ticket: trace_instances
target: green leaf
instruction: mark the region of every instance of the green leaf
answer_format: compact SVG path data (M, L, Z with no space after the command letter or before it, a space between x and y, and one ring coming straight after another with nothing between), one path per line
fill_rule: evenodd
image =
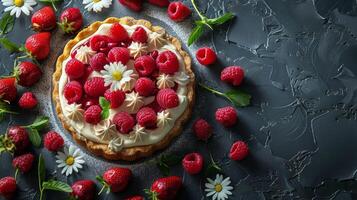
M101 116L101 117L103 120L108 118L110 114L110 110L109 112L110 106L110 102L105 99L104 97L100 97L99 99L99 103L102 109Z
M158 168L164 176L168 176L170 173L170 167L180 163L181 161L181 157L174 154L169 154L171 155L163 155L158 159L156 160L156 164Z
M19 46L18 48L17 44L13 43L13 42L6 38L0 38L0 44L11 53L19 51Z
M38 131L35 129L28 128L30 129L28 129L29 133L29 138L33 146L37 147L36 148L40 147L41 143L41 138Z
M46 182L43 182L42 184L42 188L45 190L50 190L63 192L70 193L72 192L72 190L71 186L66 183L60 181L50 180Z
M12 31L14 27L15 21L15 17L10 15L10 12L5 12L7 13L4 13L0 20L0 35L3 35L8 33Z
M163 175L164 176L169 176L170 172L170 170L169 166L168 166L164 163L162 163L158 162L157 165L158 168Z
M195 28L194 28L189 37L188 42L188 46L189 46L198 40L198 39L203 33L204 29L204 25L202 24L196 24Z
M45 165L45 161L42 155L43 154L40 154L38 162L38 177L39 189L41 192L42 188L42 184L45 179L46 173Z
M53 10L57 11L56 4L59 3L63 2L63 0L40 0L38 1L45 4L49 4L55 9Z
M241 90L232 90L225 93L226 97L236 106L239 107L245 107L250 105L251 95Z
M209 176L211 174L221 173L223 171L221 167L215 162L212 156L213 155L210 155L211 159L210 163L207 168L206 171L206 176Z
M232 13L225 13L225 14L217 18L212 19L208 19L207 22L208 24L213 25L220 25L225 23L230 20L234 18L236 16Z
M49 122L49 118L46 116L41 116L37 117L33 123L27 126L24 127L27 128L34 129L38 131L39 131L46 127L47 126Z

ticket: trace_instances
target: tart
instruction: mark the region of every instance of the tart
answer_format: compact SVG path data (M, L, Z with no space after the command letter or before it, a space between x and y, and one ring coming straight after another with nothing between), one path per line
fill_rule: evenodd
M101 22L95 22L83 30L73 39L67 43L57 61L56 68L53 78L53 98L58 116L64 127L71 133L74 140L85 147L91 152L110 160L125 160L132 161L152 155L155 151L166 148L176 136L181 134L184 123L190 118L194 100L194 75L191 69L191 58L182 48L179 40L167 34L163 27L155 26L145 20L136 20L130 17L116 18L111 17Z

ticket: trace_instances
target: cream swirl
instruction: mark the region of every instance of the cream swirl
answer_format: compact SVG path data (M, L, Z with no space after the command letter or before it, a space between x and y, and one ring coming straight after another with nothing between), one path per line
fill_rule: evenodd
M150 45L150 49L157 49L163 46L166 42L166 40L164 38L164 33L159 33L153 32L150 36L148 40Z
M130 56L135 58L135 59L139 57L147 54L148 52L148 48L145 44L136 42L132 42L130 46L128 48L130 52Z
M117 137L109 141L108 147L111 151L116 152L121 151L123 148L124 144L124 140L120 137Z
M125 102L127 107L133 112L138 112L136 111L140 108L145 104L144 99L144 98L134 91L126 95L126 97Z
M115 125L110 122L110 120L104 120L95 126L94 127L95 132L94 132L96 136L97 136L103 140L108 140L114 136L117 135L117 130Z
M159 89L171 88L175 86L175 79L171 76L167 74L161 74L157 77L157 81L156 83Z
M159 127L164 127L168 125L172 120L172 118L170 116L170 112L169 112L166 110L162 111L157 114L157 123Z
M83 129L84 125L83 120L83 115L84 111L81 107L81 104L80 104L72 103L74 104L70 104L64 108L66 112L64 113L66 117L73 121L77 122L77 126L79 129Z
M78 49L77 50L77 54L76 52L75 58L85 64L89 64L90 63L90 59L97 53L94 51L89 47L85 45L83 46L82 46Z
M145 127L143 127L138 124L134 126L133 130L130 135L129 138L133 140L135 141L133 142L137 142L138 140L141 141L143 140L143 136L147 135L147 132L145 131Z
M178 83L178 84L183 86L187 85L190 81L190 77L184 72L177 72L176 74L175 72L174 78L176 83Z

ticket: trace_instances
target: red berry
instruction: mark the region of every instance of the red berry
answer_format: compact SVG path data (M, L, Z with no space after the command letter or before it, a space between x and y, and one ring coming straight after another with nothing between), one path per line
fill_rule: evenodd
M204 47L199 49L198 50L196 53L196 58L199 62L200 64L204 65L208 65L212 64L216 61L217 57L217 56L213 49L212 49L208 47Z
M167 7L169 4L170 3L169 0L148 0L149 3L157 6L163 7Z
M110 38L108 36L104 35L94 35L90 40L90 47L95 51L106 53L109 51L108 44L110 42Z
M105 86L104 79L100 77L94 77L89 79L85 82L84 89L86 94L92 97L96 97L103 96L107 88Z
M101 120L101 116L102 108L98 105L94 105L92 106L91 106L85 111L84 116L86 122L92 124L98 124Z
M236 123L237 119L237 114L236 110L232 107L231 106L227 106L227 107L220 108L216 110L215 116L216 120L224 126L227 127L233 126Z
M115 47L110 50L108 54L108 58L109 62L120 62L124 65L128 64L127 63L130 59L130 53L128 49L123 47Z
M156 199L165 200L175 199L177 194L181 188L182 186L182 178L177 176L171 176L167 177L158 179L152 184L151 189L149 193L150 196L154 196Z
M152 94L156 87L154 82L150 79L145 77L140 77L136 82L135 86L135 90L140 96L144 96L146 97L152 95Z
M177 22L182 21L188 17L191 13L191 11L186 5L181 2L171 2L168 7L168 12L167 10L168 15L172 20L177 21Z
M134 42L145 43L147 42L148 37L147 33L144 28L140 27L137 27L133 33L131 37Z
M72 189L72 193L69 195L77 200L94 200L95 198L95 183L91 180L79 180L81 181L76 181L71 187Z
M4 177L0 179L0 196L2 196L6 199L12 199L15 193L17 188L16 181L13 177Z
M49 31L56 27L56 16L55 12L51 6L47 6L37 11L33 14L31 19L32 25L34 30L39 32L48 31Z
M150 56L146 55L140 57L135 60L134 66L136 70L139 74L141 76L149 76L155 71L156 67L156 63L154 59Z
M113 91L107 90L104 95L104 96L110 103L111 108L114 109L120 107L123 103L125 99L125 93L123 91L119 90Z
M156 99L158 103L160 106L161 107L165 109L177 107L179 104L179 100L178 96L174 90L170 89L163 89L159 91L156 97Z
M7 134L11 141L14 143L16 152L19 153L20 153L26 149L30 144L29 137L27 132L26 129L23 128L19 126L12 126L7 130Z
M80 61L76 59L72 59L68 61L66 65L65 70L66 73L70 79L77 79L83 76L85 69L85 65Z
M157 57L158 57L159 53L157 50L156 50L155 50L149 53L151 54L149 54L155 61ZM156 64L156 63L155 62L155 64Z
M182 165L185 171L190 174L196 174L200 173L203 167L203 158L201 154L197 153L192 153L185 155L185 156L182 161Z
M249 150L247 144L245 142L241 141L236 141L232 146L230 150L230 151L229 155L230 159L235 160L242 160L247 157L248 153L249 155Z
M93 69L94 70L99 72L104 69L104 66L108 64L109 64L109 62L106 55L103 53L99 53L95 55L90 59L90 65Z
M15 100L16 99L17 91L15 84L16 80L16 79L12 77L13 78L4 78L0 79L0 99L3 100L11 102Z
M45 134L44 139L44 145L46 149L52 152L56 152L60 150L64 145L64 141L63 139L57 132L53 131L49 131L49 132Z
M145 200L144 197L137 195L135 196L133 196L125 198L125 200Z
M103 177L104 180L107 185L109 185L111 193L112 192L120 192L124 190L127 186L132 176L132 173L130 169L126 168L114 167L104 172Z
M193 126L193 130L197 138L197 139L201 140L206 141L211 137L212 133L212 127L206 120L202 119L198 119L194 124Z
M234 86L239 86L242 82L244 78L244 70L239 66L231 66L223 69L221 73L221 80L231 84Z
M87 110L90 106L95 105L99 105L99 99L97 98L86 98L81 100L82 109Z
M142 2L143 4L142 0L119 0L120 3L130 9L134 11L138 12L142 10Z
M136 119L139 125L143 127L149 128L153 128L156 127L157 117L156 113L152 108L148 107L143 107L137 112Z
M25 43L25 46L27 50L35 59L39 60L43 60L47 58L50 52L50 45L51 33L47 32L42 32L29 36L31 37L28 37Z
M172 52L167 50L168 51L161 52L158 56L156 60L157 65L160 71L160 72L168 74L173 74L178 71L179 67L179 62L175 53Z
M116 114L115 115L113 118L113 122L116 126L116 128L120 133L124 134L128 134L133 128L135 124L135 120L134 119L131 115L126 112L120 112Z
M15 67L14 74L17 79L17 83L22 86L25 87L30 87L32 86L39 81L42 75L42 73L39 67L33 63L32 62L24 61L25 62L21 62L16 68Z
M36 97L35 96L32 92L25 92L20 98L18 102L18 106L19 104L20 108L25 109L31 109L37 106L38 102Z
M121 42L125 41L129 39L129 36L126 30L121 24L117 22L112 25L109 31L109 37L115 42Z
M17 169L23 173L26 173L30 171L32 167L34 159L35 158L33 154L30 153L15 157L12 162L12 166Z
M79 31L83 24L83 17L79 9L77 8L67 8L67 9L63 11L60 17L60 22L59 24L62 30L66 33L73 33Z
M71 81L65 85L63 93L64 93L64 97L65 97L68 103L69 104L78 103L81 99L83 95L83 90L82 86L79 82L75 81Z

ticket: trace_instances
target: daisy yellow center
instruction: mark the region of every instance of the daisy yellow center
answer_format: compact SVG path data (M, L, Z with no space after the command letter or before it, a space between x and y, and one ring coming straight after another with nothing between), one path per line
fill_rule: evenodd
M101 1L102 0L93 0L94 3L97 3Z
M223 188L221 184L216 184L214 189L215 189L216 192L221 192Z
M114 71L112 74L113 79L117 81L121 80L122 78L122 73L119 71Z
M67 157L65 161L67 165L71 165L69 166L73 165L75 160L74 157L70 156L68 157Z
M24 0L14 0L14 5L18 7L20 7L24 5Z

